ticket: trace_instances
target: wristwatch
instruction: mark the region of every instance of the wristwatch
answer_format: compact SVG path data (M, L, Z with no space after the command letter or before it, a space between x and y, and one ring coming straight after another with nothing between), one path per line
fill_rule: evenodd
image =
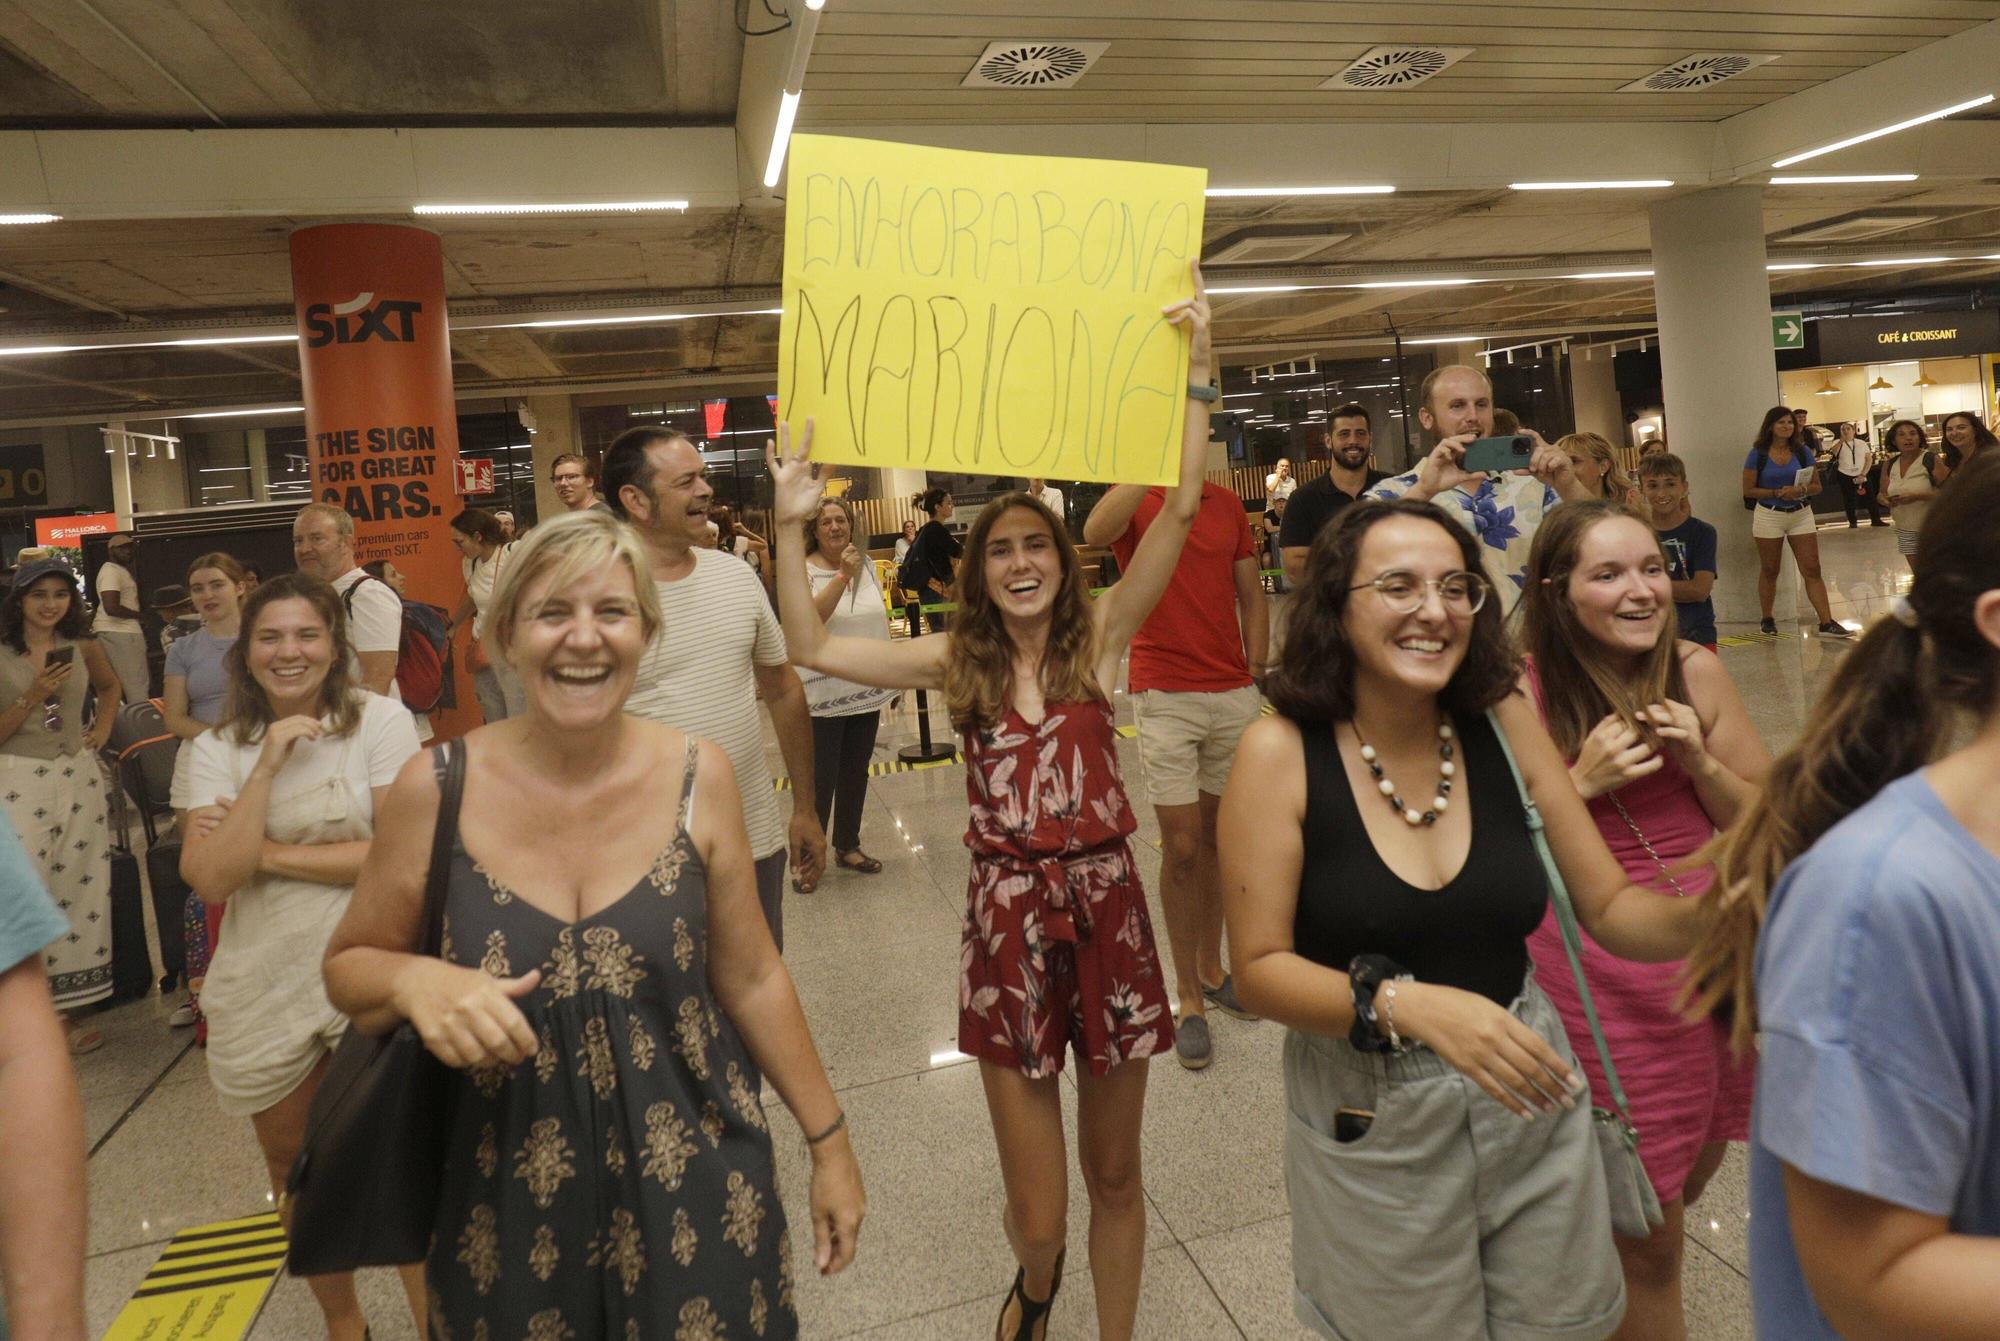
M1203 385L1189 384L1187 393L1190 398L1212 404L1218 402L1221 397L1219 379Z

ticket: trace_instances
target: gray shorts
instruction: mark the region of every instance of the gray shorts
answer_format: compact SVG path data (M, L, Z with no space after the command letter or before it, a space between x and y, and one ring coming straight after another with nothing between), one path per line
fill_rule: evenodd
M1292 1218L1295 1312L1303 1324L1332 1341L1404 1337L1436 1341L1597 1341L1615 1331L1626 1309L1623 1277L1613 1240L1605 1181L1587 1102L1555 1116L1520 1119L1427 1049L1395 1057L1360 1053L1345 1041L1291 1031L1283 1048L1287 1103L1286 1175ZM1512 1012L1570 1060L1572 1055L1554 1008L1530 978ZM1333 1138L1335 1112L1343 1107L1375 1112L1373 1124L1355 1141L1340 1143Z

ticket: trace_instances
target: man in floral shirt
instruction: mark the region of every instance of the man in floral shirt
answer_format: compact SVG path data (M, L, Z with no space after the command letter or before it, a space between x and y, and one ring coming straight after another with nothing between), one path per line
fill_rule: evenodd
M1501 595L1504 609L1511 612L1524 582L1527 559L1536 529L1547 512L1565 499L1584 500L1592 493L1574 474L1568 456L1545 442L1530 429L1520 430L1536 443L1529 469L1495 476L1464 471L1459 464L1468 443L1493 434L1492 384L1482 371L1461 364L1434 369L1425 379L1420 392L1419 421L1436 444L1417 470L1380 482L1367 496L1386 500L1401 497L1431 501L1459 519L1481 541L1486 575Z

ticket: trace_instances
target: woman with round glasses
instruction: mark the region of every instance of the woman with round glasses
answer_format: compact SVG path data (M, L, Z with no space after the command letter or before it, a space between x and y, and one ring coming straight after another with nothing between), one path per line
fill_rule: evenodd
M1669 569L1654 527L1611 503L1587 501L1552 513L1535 538L1520 606L1528 688L1603 839L1631 880L1660 892L1693 898L1710 888L1713 867L1681 868L1745 807L1769 768L1769 758L1723 663L1705 647L1678 638ZM1648 1237L1617 1239L1629 1295L1625 1336L1685 1338L1681 1297L1683 1216L1721 1165L1727 1142L1747 1139L1755 1066L1730 1054L1727 1026L1711 1018L1686 1019L1679 1008L1682 965L1621 960L1586 938L1581 951L1596 1010L1628 1098L1628 1115L1644 1139L1639 1151L1666 1218ZM1531 957L1595 1092L1604 1094L1606 1083L1556 923L1546 918L1529 942Z
M1582 924L1613 952L1656 961L1684 956L1696 935L1695 902L1659 897L1632 884L1607 849L1531 705L1515 692L1517 666L1470 533L1427 502L1357 503L1316 538L1291 609L1286 646L1266 690L1278 711L1246 732L1222 804L1219 834L1232 965L1245 1008L1288 1026L1284 1055L1295 1306L1301 1322L1325 1337L1538 1336L1593 1341L1618 1327L1626 1301L1585 1084L1556 1011L1538 987L1527 945L1550 900L1514 764L1516 760Z
M108 998L112 989L109 847L105 797L96 754L108 738L121 699L120 686L109 659L90 629L90 616L75 573L59 558L24 561L0 604L0 774L0 801L47 889L70 921L70 934L48 947L45 958L54 1005L64 1014L72 1054L91 1052L104 1044L100 1029L68 1027L69 1013ZM95 715L88 731L84 724L86 694L95 696Z

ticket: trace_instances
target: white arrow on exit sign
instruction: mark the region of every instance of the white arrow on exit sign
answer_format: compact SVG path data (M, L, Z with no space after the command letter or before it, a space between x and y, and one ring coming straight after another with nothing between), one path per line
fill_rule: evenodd
M1773 348L1777 350L1803 349L1804 328L1801 313L1772 313Z

